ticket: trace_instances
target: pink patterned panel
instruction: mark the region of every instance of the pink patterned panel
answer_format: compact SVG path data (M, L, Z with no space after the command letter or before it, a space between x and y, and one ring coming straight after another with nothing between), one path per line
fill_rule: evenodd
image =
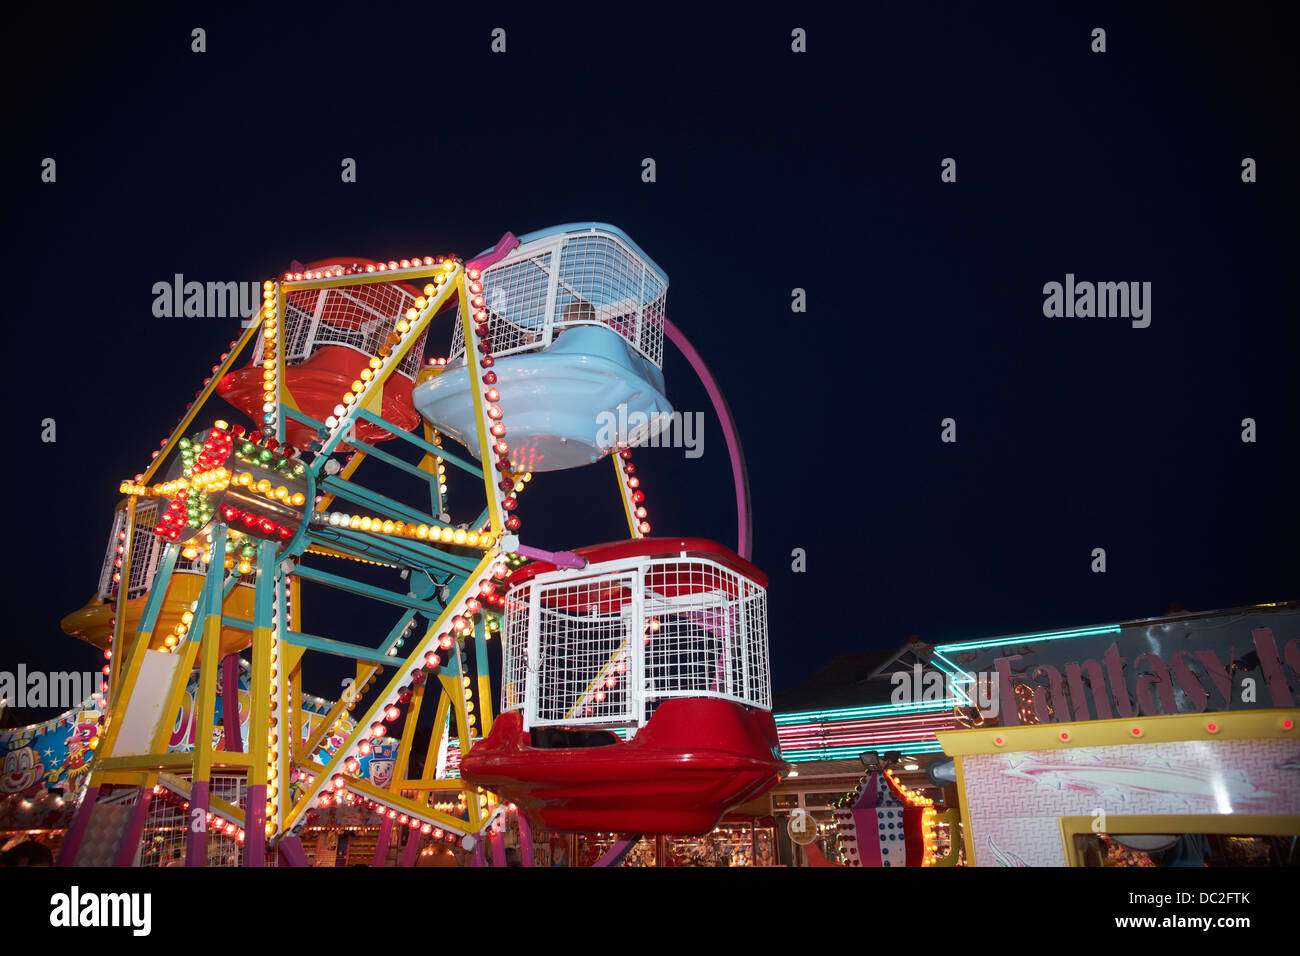
M1194 741L972 755L963 758L963 773L977 865L1058 866L1066 863L1058 822L1060 816L1089 816L1101 810L1110 815L1169 814L1300 815L1300 747L1294 741L1258 740Z

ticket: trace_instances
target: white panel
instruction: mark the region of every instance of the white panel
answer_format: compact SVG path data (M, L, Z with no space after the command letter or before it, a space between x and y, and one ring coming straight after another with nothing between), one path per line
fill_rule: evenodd
M134 690L127 704L114 749L114 757L151 753L152 743L173 678L181 663L180 655L147 649ZM175 714L167 714L167 720L174 719Z

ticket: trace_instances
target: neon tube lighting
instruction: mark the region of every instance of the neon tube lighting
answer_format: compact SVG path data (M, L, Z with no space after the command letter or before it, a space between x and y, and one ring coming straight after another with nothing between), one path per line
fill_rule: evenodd
M1121 633L1120 625L1102 625L1098 626L1058 631L1030 633L965 642L936 645L934 651L946 654L958 651L979 649L1025 643L1054 640L1111 633Z

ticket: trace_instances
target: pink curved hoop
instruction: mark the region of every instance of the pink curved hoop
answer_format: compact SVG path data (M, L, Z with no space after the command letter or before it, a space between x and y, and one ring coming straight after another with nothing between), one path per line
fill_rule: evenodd
M752 560L752 520L747 471L741 445L733 416L713 376L701 357L679 329L665 317L664 328L667 336L689 362L707 391L721 423L731 462L736 499L738 530L738 544L736 552L747 561Z

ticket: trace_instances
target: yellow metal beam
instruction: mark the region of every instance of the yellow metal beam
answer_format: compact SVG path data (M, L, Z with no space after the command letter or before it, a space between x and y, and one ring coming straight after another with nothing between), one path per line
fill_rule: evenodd
M137 773L167 770L192 771L194 763L193 753L183 752L174 752L101 758L97 756L94 762L97 771L104 773L126 771ZM211 763L211 768L247 768L249 764L249 755L216 750Z
M118 585L119 589L115 606L113 635L111 645L110 675L109 682L109 699L113 700L118 684L121 654L124 640L128 594L130 583L131 556L135 538L135 519L137 503L137 496L131 495L127 503L125 526L125 535L122 568Z
M622 459L616 450L610 455L620 492L620 499L623 505L624 513L629 527L630 537L635 538L642 537L639 528L639 523L635 517L632 498L626 483L626 477L621 466Z
M344 759L353 751L363 735L369 733L372 723L376 722L381 708L394 699L401 684L415 667L422 666L424 656L439 634L448 627L451 617L462 610L464 603L488 576L499 555L498 549L494 548L486 553L451 599L434 624L395 671L387 686L375 699L363 717L359 719L343 743L334 754L324 773L328 776L337 772ZM325 781L318 780L316 784L306 789L286 817L283 825L288 828L297 821L325 785Z
M472 746L467 718L462 675L452 676L439 674L439 679L444 689L445 696L449 697L456 714L457 735L461 754L468 754ZM476 830L481 826L482 818L476 790L471 787L466 787L466 802L471 826Z
M277 705L275 726L267 731L276 734L275 749L271 752L274 756L276 796L273 801L274 813L268 821L278 830L289 803L290 778L294 749L294 741L289 732L293 722L290 712L293 707L293 696L289 679L292 668L286 664L285 650L287 642L273 637L272 681L276 683L276 697ZM274 598L278 604L282 587L284 600L284 614L280 615L281 634L290 629L286 619L292 599L292 590L287 577L281 579Z
M154 775L143 772L123 771L101 771L96 770L93 782L98 785L129 786L146 786L150 780L154 779Z
M200 664L195 704L194 781L210 781L213 756L213 735L215 724L217 673L221 665L219 656L221 632L221 616L219 606L216 613L206 616L200 650Z
M1285 738L1300 740L1300 709L1257 709L1248 711L1214 712L986 728L939 732L935 735L949 756L1057 749L1124 744L1144 744L1194 740Z
M477 694L480 734L485 737L491 732L493 721L493 708L490 678L490 671L486 662L480 663L476 661L476 665L481 669L477 677ZM486 637L487 621L483 619L482 624L485 630L485 641Z
M219 382L233 367L242 351L256 336L261 326L259 305L259 319L248 327L216 371L177 425L157 455L146 469L138 484L148 485L152 477L174 449L176 444L183 435L215 390Z
M441 778L436 780L418 779L407 779L396 781L396 785L393 789L397 791L457 791L474 789L463 780L456 778Z
M262 731L269 727L271 695L271 630L269 626L254 627L250 652L250 708L248 749L252 763L248 782L250 786L267 784L268 776L267 766L269 757L267 735ZM273 568L259 567L257 574L273 574ZM255 611L255 617L261 612Z
M245 829L245 814L243 809L217 797L209 795L208 802L208 811L234 824L242 829ZM188 800L191 795L191 781L169 773L163 773L158 776L168 789Z
M320 747L320 743L339 719L346 708L348 701L347 696L343 695L335 702L328 713L312 733L303 751L305 756L310 757L314 755ZM364 687L376 672L383 669L378 665L359 663L355 683L356 688Z
M424 696L425 684L421 684L412 688L412 695L404 722L390 789L397 793L400 789L397 785L406 775L416 727Z
M388 790L383 790L364 780L350 778L347 785L349 789L376 802L455 832L465 832L478 827L469 827L464 820L430 808Z
M443 735L446 729L451 703L450 695L445 692L440 692L429 742L426 749L425 763L422 769L421 782L426 783L434 781L437 765L437 756ZM428 800L428 796L422 796L421 799Z
M462 325L473 406L489 515L489 527L498 541L504 530L501 502L504 496L497 484L499 472L491 465L493 458L490 450L493 439L488 430L482 383L483 368L480 354L475 345L479 338L474 333L475 325L470 311L466 272L457 277L460 319Z
M317 290L331 288L403 281L415 284L416 280L430 278L443 274L451 275L457 267L455 263L444 262L430 266L424 266L403 270L385 270L381 272L352 274L319 279L285 280L280 283L282 289L288 292Z

